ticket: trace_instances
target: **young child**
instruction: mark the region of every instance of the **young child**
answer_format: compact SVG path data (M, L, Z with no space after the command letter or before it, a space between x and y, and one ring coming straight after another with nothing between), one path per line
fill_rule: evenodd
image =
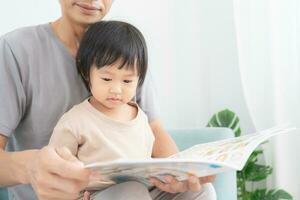
M133 100L135 96L137 87L142 85L146 75L148 61L146 44L141 32L128 23L116 21L101 21L91 26L82 39L77 55L76 62L78 70L91 94L89 98L74 107L62 116L55 128L48 144L55 147L65 147L84 164L109 161L122 158L131 159L137 159L150 158L155 150L154 142L155 138L152 132L146 115ZM101 190L111 185L111 182L96 181L92 181L87 189L97 190Z

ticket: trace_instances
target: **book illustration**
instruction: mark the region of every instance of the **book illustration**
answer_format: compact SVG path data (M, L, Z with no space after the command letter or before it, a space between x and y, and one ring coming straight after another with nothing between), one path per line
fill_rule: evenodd
M171 156L173 158L195 159L199 159L202 161L220 162L238 170L241 170L251 153L258 145L266 140L271 137L276 135L294 130L294 128L290 128L288 127L284 128L284 126L280 126L269 129L256 133L238 137L209 143L201 144L196 145L175 155Z

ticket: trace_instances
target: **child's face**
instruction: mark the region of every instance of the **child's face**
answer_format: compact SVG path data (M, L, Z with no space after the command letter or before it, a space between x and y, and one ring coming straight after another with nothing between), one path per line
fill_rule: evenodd
M137 74L136 70L129 70L124 67L122 69L118 69L120 62L115 63L115 64L97 69L96 66L92 66L90 73L90 89L93 97L103 106L110 109L116 108L120 106L128 103L135 96L139 78Z

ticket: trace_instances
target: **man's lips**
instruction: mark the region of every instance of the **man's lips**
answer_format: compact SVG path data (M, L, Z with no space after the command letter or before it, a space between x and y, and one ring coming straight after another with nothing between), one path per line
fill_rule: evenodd
M99 11L101 10L101 6L97 4L93 5L87 4L82 2L78 2L74 4L76 5L83 9L90 11Z

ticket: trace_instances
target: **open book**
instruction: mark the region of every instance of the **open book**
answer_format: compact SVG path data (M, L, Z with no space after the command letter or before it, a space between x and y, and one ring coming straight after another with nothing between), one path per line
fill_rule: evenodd
M257 146L269 138L276 135L289 132L295 129L287 126L279 126L270 129L247 135L208 143L200 144L194 146L168 158L133 160L119 160L108 162L104 162L94 163L86 165L86 168L99 171L103 177L103 181L109 184L118 183L126 181L137 181L149 185L148 181L150 177L154 177L163 181L163 177L166 175L174 176L178 180L186 180L191 174L199 177L211 175L231 170L241 170L244 166L252 152L254 151Z

